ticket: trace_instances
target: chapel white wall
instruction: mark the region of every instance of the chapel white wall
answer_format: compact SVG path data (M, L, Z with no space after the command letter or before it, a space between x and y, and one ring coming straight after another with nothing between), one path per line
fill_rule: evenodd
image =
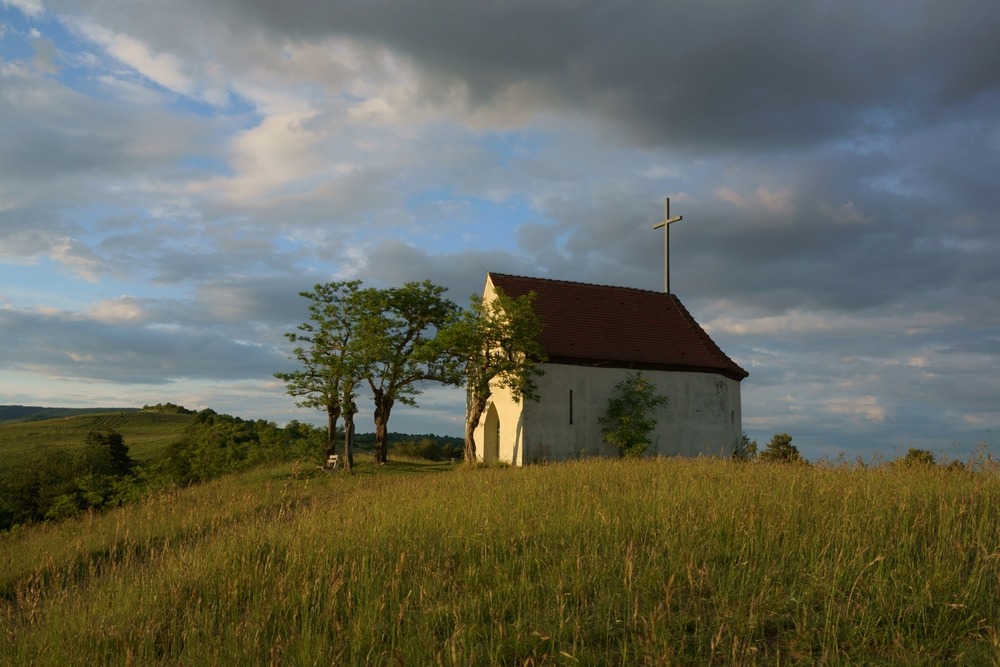
M559 460L594 455L617 456L616 449L603 442L598 418L605 413L608 401L616 393L615 386L631 372L627 369L599 368L547 363L540 366L546 373L536 380L541 401L514 402L506 391L495 391L492 400L500 420L499 459L516 465L544 460ZM655 385L659 393L668 397L668 405L658 409L656 414L657 428L649 435L653 444L647 455L729 456L742 431L740 382L716 374L694 372L643 371L643 375ZM483 443L483 418L477 431L477 443ZM572 424L570 401L572 390Z
M522 402L513 401L509 390L495 390L475 430L475 437L477 445L477 458L481 461L494 462L493 453L486 450L486 424L488 420L491 406L496 409L499 420L499 445L495 460L522 466L526 461L524 453Z

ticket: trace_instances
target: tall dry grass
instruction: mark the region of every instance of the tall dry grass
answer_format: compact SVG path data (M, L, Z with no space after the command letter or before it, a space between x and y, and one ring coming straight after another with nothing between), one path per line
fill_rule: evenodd
M1000 475L931 469L741 465L709 458L629 461L598 460L515 469L457 470L437 475L363 474L330 478L272 468L162 496L143 505L1 536L0 661L9 664L505 664L996 664L1000 653Z

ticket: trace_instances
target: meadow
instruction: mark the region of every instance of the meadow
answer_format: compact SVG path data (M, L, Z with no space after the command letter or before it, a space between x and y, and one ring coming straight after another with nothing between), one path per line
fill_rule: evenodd
M285 463L159 493L134 506L0 533L0 664L576 665L767 664L1000 664L1000 475L991 463L974 471L936 467L764 464L700 459L590 460L517 468L482 468L395 460L380 468L362 458L354 474L324 475L311 466Z

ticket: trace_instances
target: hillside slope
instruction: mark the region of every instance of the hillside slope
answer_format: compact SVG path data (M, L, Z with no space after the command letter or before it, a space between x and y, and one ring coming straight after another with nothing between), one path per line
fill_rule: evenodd
M182 434L186 426L192 422L194 416L190 414L173 414L144 411L125 411L88 414L35 421L21 421L0 423L0 466L11 465L43 450L71 448L82 444L88 431L104 431L113 429L122 434L133 458L143 460L153 458Z
M1000 597L1000 475L925 468L839 469L698 459L596 460L524 468L474 469L456 465L441 475L397 475L398 465L360 467L358 475L328 475L286 464L167 493L121 510L0 535L0 628L0 664L477 664L995 664L1000 657L996 602Z

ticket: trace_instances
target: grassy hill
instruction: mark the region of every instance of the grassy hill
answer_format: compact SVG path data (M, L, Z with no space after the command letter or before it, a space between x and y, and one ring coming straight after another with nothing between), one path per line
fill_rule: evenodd
M116 413L138 411L140 408L68 408L10 405L0 405L0 424L8 422L23 422L36 421L91 414L112 412Z
M176 439L193 419L193 415L129 410L131 411L92 413L35 421L10 421L0 424L0 466L7 466L26 459L45 449L61 449L80 446L89 431L105 431L112 428L122 434L133 458L144 460L151 458Z
M0 664L500 664L996 664L1000 657L1000 477L995 468L975 473L930 467L832 468L696 459L596 460L523 468L470 469L465 466L361 463L355 475L324 475L313 468L284 464L173 491L110 512L0 534Z

